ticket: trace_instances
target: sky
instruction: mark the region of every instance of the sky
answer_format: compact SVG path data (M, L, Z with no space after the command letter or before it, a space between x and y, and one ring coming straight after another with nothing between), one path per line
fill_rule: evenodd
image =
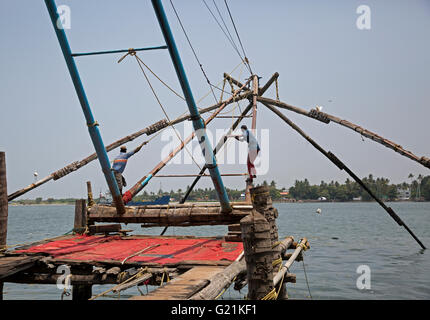
M397 143L419 156L429 156L430 80L430 2L426 0L402 1L398 0L256 1L228 1L239 35L253 71L264 84L275 71L279 73L279 96L282 101L309 110L317 105L323 106L323 111L355 123ZM74 161L80 160L94 152L84 117L44 3L40 0L0 1L0 105L0 150L6 152L8 188L11 193L32 183L35 170L42 178ZM105 145L141 129L165 117L135 61L129 57L118 63L121 54L75 58L95 118L100 124L99 128ZM57 6L66 5L70 8L70 28L66 32L73 52L83 52L165 45L150 1L126 0L56 0ZM276 180L279 187L289 188L297 180L307 179L312 183L347 180L347 174L336 167L263 105L258 105L256 125L270 136L261 142L268 169L255 182ZM324 148L333 152L360 177L371 174L388 178L394 183L407 181L408 173L429 175L428 169L348 129L334 123L326 124L284 110L283 112ZM221 85L223 72L230 73L241 61L201 0L172 0L206 74L212 83ZM91 180L95 194L108 190L98 160L58 181L52 181L26 194L20 198L53 197L86 197L86 181ZM170 2L165 0L164 6L186 70L194 96L198 100L210 90L181 29ZM161 159L162 151L169 142L160 135L129 160L124 176L130 186L151 170ZM139 52L139 57L158 75L175 90L182 93L167 50ZM173 119L188 110L186 104L151 76L151 81L169 117ZM149 191L186 189L193 178L154 178L145 189ZM168 165L160 174L198 173L199 169L194 163ZM370 8L370 29L359 30L356 23L361 15L356 9L363 4ZM221 173L246 172L246 164L220 164ZM224 184L231 188L244 188L244 177L224 177ZM232 119L216 119L208 127L212 130L229 128ZM215 0L230 31L234 32L223 0ZM240 67L232 74L243 82L249 77L248 69ZM150 137L143 136L127 144L129 151ZM197 105L204 107L214 104L214 98L210 95ZM211 180L204 177L197 187L211 187ZM275 99L275 91L272 87L265 96ZM234 104L226 115L239 114ZM195 142L189 149L198 154L198 146ZM183 124L175 126L179 133L184 134ZM119 151L115 150L108 153L111 160ZM205 1L216 13L213 1ZM244 150L230 145L236 153ZM243 122L250 126L250 118ZM263 139L259 130L256 137ZM239 105L245 108L247 100Z

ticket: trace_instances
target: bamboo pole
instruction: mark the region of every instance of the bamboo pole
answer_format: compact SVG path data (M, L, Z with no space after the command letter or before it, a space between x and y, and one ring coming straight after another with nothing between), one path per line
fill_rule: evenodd
M407 231L421 247L423 249L427 249L423 244L402 220L394 211L391 207L387 207L384 202L375 195L362 180L353 173L341 160L336 157L333 153L325 151L321 146L312 139L302 130L295 124L277 109L271 105L263 102L265 106L277 115L292 128L296 131L310 143L319 151L341 170L345 170L371 197L393 218L399 226L403 226Z
M326 113L320 112L314 109L308 111L301 108L290 105L286 103L263 97L256 97L259 102L275 106L295 112L311 118L316 119L325 123L332 121L357 132L363 136L372 140L386 147L391 149L400 154L414 161L415 161L428 168L430 168L430 158L424 156L420 157L416 155L410 151L406 150L400 145L381 136L369 130L365 129L360 126L348 121Z
M170 178L187 177L196 177L201 175L195 174L168 174L166 175L156 175L152 177L155 178ZM221 176L245 176L248 174L246 173L229 173L225 174L221 174ZM211 176L207 174L203 174L202 177L209 177Z
M212 277L208 285L200 291L195 294L188 299L193 300L212 300L218 297L221 292L225 289L228 288L238 275L242 273L246 272L246 262L243 253L236 261L229 265L226 269ZM280 241L274 249L275 250L282 254L290 247L294 240L293 237L288 237L281 241Z
M309 244L306 238L303 238L297 246L295 250L291 256L286 262L281 269L275 276L273 280L274 286L276 286L282 279L298 256L302 250L306 250L309 248Z
M127 203L132 200L133 197L144 188L153 176L154 176L178 153L193 139L196 134L194 130L192 134L191 134L174 150L165 158L154 167L148 174L143 177L131 188L124 193L123 198L124 203ZM244 85L233 93L233 95L217 108L216 111L209 116L203 124L208 125L228 104L227 102L233 101L237 95L241 92L250 81L249 79Z
M72 163L31 184L21 189L16 191L8 196L8 201L11 201L24 194L52 180L57 180L77 170L91 162L97 159L97 154L94 153L79 161L76 161ZM190 119L190 115L188 113L187 115L181 116L169 123L165 120L159 121L141 130L117 140L106 147L106 151L108 152L145 134L148 136L161 130L170 125L174 125ZM233 103L234 101L222 101L219 103L199 110L201 115L202 114L209 112L218 108L224 103L229 104ZM235 100L242 100L251 95L251 91L246 91L242 94L237 96Z

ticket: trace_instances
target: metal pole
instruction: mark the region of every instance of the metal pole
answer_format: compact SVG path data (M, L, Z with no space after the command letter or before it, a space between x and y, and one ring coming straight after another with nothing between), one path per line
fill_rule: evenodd
M117 209L118 213L124 213L125 209L117 183L111 170L108 156L99 131L97 122L95 121L76 65L64 30L59 24L61 24L56 5L54 0L44 0L47 8L55 31L59 42L72 80L82 108L83 112L85 116L90 136L97 154L98 158Z
M192 93L182 62L171 31L161 0L152 0L152 4L165 40L179 80L189 109L194 128L201 148L215 188L219 198L221 206L223 212L230 212L232 209L222 180L218 168L211 144L206 134L204 123L200 115L194 99Z

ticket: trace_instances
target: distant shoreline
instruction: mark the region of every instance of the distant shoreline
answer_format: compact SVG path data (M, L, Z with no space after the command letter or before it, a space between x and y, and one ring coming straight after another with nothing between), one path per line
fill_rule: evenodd
M373 200L368 200L370 201L362 200L352 200L348 201L328 200L272 200L273 203L365 203L376 202ZM383 201L386 202L406 202L415 203L430 202L430 201L426 201L406 200L390 200L388 201Z
M273 203L370 203L375 201L354 200L348 201L324 200L326 201L318 200L294 200L296 201L288 200L272 200ZM32 206L74 206L76 203L54 203L48 204L50 203L31 204L13 203L9 203L9 206L27 206L25 207ZM426 203L430 201L426 201L404 200L392 200L384 202L402 202L417 203ZM195 203L202 203L215 202L217 201L189 201Z

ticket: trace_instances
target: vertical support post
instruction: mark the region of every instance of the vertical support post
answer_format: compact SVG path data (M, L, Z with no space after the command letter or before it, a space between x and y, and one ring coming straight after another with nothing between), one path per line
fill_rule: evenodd
M270 226L264 216L255 210L253 213L240 220L243 243L245 260L246 262L248 286L248 294L247 298L251 300L259 300L266 296L274 288L273 279L273 251L270 236Z
M55 0L44 0L47 8L57 37L60 45L71 77L77 94L87 123L89 133L107 183L118 212L120 214L124 213L125 209L117 183L111 170L108 156L99 131L97 122L95 121L76 65L64 30L62 27Z
M244 218L240 221L247 269L248 287L248 298L254 300L264 298L274 287L273 279L274 275L273 261L280 258L280 252L273 249L278 239L278 233L275 219L278 213L276 209L272 207L272 202L268 186L261 186L250 189L251 196L254 209L252 214Z
M87 183L87 197L88 207L89 207L93 206L95 202L94 203L93 196L91 182L89 181L85 182Z
M188 106L193 124L203 155L205 158L206 165L209 170L211 177L221 205L222 212L231 212L232 210L227 193L220 175L217 165L215 156L210 142L207 136L204 123L201 117L195 102L186 74L172 33L162 4L160 0L152 0L152 4L165 40L181 86Z
M87 214L86 201L83 199L77 199L75 203L75 209L74 228L75 232L82 233L84 233L87 223Z
M89 300L92 296L92 286L90 285L82 285L74 284L72 287L72 300L75 301L80 301Z
M256 126L257 106L257 100L259 84L258 81L258 76L256 75L252 75L253 79L252 83L253 87L253 100L252 119L252 130L253 134L255 134Z
M6 247L7 234L8 214L8 207L7 188L6 165L6 161L5 152L0 152L0 251ZM3 300L3 282L0 281L0 300Z
M258 76L253 74L252 79L253 94L252 105L252 125L251 129L253 134L256 135L256 127L257 107L257 98L259 91L259 87ZM253 186L253 185L247 178L246 182L245 197L245 201L247 202L251 202L251 199L250 190Z

